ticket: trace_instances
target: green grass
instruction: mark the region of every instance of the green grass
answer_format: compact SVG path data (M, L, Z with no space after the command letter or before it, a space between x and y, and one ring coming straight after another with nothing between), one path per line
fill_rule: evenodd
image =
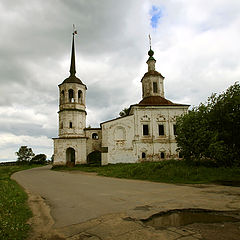
M0 166L0 240L21 240L26 238L30 227L26 222L32 215L31 211L27 204L27 195L19 185L15 181L10 179L10 176L15 172L22 170L28 169L34 167L32 164L32 166L26 165L28 166Z
M62 170L77 171L75 170L90 172L95 172L102 176L122 178L146 180L150 181L170 183L181 183L185 184L204 183L220 183L224 181L231 181L240 182L240 168L231 168L199 166L192 166L188 165L185 161L167 160L168 161L154 162L148 162L129 164L112 164L104 166L98 167L93 167L85 165L77 165L71 168L62 166L53 167L53 170Z

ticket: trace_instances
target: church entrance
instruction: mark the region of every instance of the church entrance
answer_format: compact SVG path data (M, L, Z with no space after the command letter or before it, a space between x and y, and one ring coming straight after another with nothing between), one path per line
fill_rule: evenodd
M70 149L69 147L66 151L66 164L69 166L74 166L75 164L75 151L74 149L70 147Z
M97 151L94 151L89 154L88 153L87 160L87 164L94 166L101 166L101 152L96 150Z

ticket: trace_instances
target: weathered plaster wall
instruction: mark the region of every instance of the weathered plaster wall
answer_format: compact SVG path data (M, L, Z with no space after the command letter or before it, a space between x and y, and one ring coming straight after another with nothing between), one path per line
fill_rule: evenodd
M66 150L70 147L74 149L75 151L75 164L85 164L86 162L86 138L58 138L54 139L54 165L66 165Z
M139 106L133 106L133 112L135 117L134 122L135 130L134 134L135 140L135 150L140 161L145 160L141 158L143 151L146 155L146 159L155 161L161 160L161 153L164 153L164 159L178 158L177 146L174 133L174 127L173 127L176 123L176 117L181 115L187 112L187 106L151 106L147 107ZM148 125L149 133L147 136L143 134L143 125ZM160 124L164 126L164 135L159 135L159 126Z
M94 151L96 151L96 150L101 152L102 140L102 130L100 129L96 129L92 128L94 129L86 129L85 132L87 139L87 146L86 153L87 155ZM93 135L93 134L97 134L98 138L94 138Z
M106 147L108 152L103 152L102 157L102 164L113 163L117 163L124 162L128 163L136 161L136 157L133 150L133 143L132 143L134 135L134 116L126 116L128 117L119 118L102 124L102 145L103 149Z

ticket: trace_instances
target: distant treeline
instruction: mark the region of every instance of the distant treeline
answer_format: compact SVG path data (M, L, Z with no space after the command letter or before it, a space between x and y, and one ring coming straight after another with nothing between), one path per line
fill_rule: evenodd
M12 166L17 165L17 162L15 161L13 162L0 162L0 166Z

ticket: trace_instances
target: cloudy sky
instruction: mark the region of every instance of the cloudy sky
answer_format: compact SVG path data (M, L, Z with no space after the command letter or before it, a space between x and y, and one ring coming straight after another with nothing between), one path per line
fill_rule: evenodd
M240 0L134 0L51 0L47 1L35 0L1 0L0 5L0 161L16 160L15 153L21 145L26 145L32 148L35 154L44 153L51 157L53 145L51 137L57 137L58 119L58 86L69 74L72 25L74 23L78 31L76 38L76 51L77 75L87 86L87 124L98 128L100 122L116 117L122 109L141 100L141 78L147 70L146 60L149 47L148 34L152 36L152 47L155 52L157 70L165 77L165 97L174 102L195 105L205 101L213 92L221 92L240 79Z

